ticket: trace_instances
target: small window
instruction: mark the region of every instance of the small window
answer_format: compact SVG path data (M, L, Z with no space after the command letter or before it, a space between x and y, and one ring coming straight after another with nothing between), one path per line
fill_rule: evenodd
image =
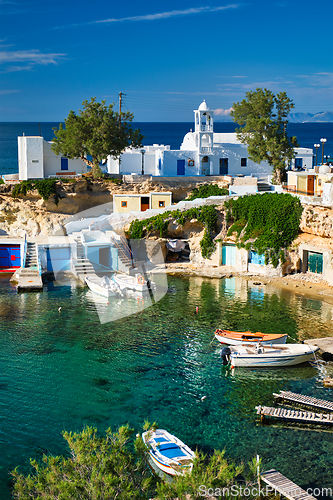
M247 165L247 158L241 158L241 167L246 167Z
M121 201L121 207L127 207L127 201Z
M322 184L322 180L320 179L318 179L318 185L321 186Z
M165 201L159 201L159 207L165 207Z
M32 160L32 163L39 163L39 160Z

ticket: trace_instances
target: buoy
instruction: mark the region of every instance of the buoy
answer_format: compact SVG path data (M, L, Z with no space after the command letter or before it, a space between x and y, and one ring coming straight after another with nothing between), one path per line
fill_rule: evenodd
M201 401L204 401L207 397L208 396L203 396L202 398L201 396Z
M196 310L196 314L198 314L199 308L197 305Z
M61 311L61 307L59 307L58 310L59 313Z

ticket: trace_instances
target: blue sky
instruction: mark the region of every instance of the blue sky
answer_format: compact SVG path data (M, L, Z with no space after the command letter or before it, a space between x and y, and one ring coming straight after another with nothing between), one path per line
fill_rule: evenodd
M204 98L217 117L227 114L233 103L243 99L247 91L263 86L275 92L286 91L295 104L294 112L308 112L333 111L333 37L330 27L333 11L333 0L323 0L316 3L305 0L234 0L223 2L215 0L183 0L160 2L153 1L59 0L52 2L41 0L0 0L0 121L62 121L71 109L78 111L83 100L95 96L98 101L105 99L108 104L115 102L118 111L118 92L125 92L124 109L134 113L135 121L193 121L193 112Z

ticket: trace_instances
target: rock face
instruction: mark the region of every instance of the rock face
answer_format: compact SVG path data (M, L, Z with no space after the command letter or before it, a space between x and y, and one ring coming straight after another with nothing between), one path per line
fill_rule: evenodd
M327 208L315 206L308 205L304 207L304 208L300 224L300 229L303 233L307 233L325 238L333 238L333 210Z

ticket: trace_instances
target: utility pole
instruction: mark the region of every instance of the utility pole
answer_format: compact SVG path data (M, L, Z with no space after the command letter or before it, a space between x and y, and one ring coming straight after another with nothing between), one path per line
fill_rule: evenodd
M127 95L121 92L119 92L119 125L121 125L121 120L122 104L122 97Z

